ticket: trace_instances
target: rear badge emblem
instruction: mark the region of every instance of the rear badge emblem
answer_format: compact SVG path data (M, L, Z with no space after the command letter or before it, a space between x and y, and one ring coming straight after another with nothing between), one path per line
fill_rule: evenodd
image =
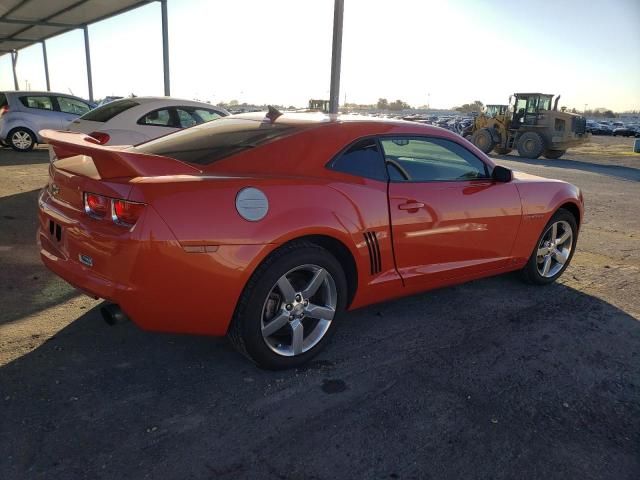
M79 261L83 264L87 266L92 267L93 266L93 262L92 257L89 256L84 254L79 254Z

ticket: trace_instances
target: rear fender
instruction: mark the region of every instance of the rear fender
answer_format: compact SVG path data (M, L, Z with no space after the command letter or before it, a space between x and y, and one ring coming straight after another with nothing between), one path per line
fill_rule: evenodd
M31 131L36 137L36 143L42 143L42 138L38 135L38 131L36 127L29 121L23 118L19 118L7 120L3 119L2 134L6 137L2 140L8 140L9 132L14 129L20 127L25 128Z

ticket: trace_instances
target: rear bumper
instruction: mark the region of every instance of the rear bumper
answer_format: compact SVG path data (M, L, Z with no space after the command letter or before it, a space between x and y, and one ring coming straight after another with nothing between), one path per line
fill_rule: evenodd
M75 287L92 296L105 299L117 304L143 330L225 336L238 299L253 269L271 249L272 245L220 245L215 252L187 252L175 238L170 230L150 205L134 228L129 230L90 218L78 211L57 203L44 189L39 196L39 217L38 240L42 260L46 267Z

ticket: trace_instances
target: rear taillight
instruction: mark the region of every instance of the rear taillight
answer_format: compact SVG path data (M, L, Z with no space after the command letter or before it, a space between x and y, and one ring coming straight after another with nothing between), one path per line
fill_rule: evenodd
M7 105L0 107L0 117L6 113L9 112L9 106Z
M144 210L145 205L141 203L131 202L114 198L112 205L112 217L114 222L126 226L130 226L134 225L142 214Z
M131 227L138 221L144 210L146 204L119 199L114 199L94 193L85 192L84 197L84 208L86 213L93 218L100 219L110 218L115 224L126 227Z
M107 143L110 139L110 135L104 132L95 131L95 132L90 133L89 136L95 139L101 144L103 145Z
M91 216L97 218L102 218L106 217L110 207L110 203L109 198L97 194L91 193L84 193L84 208L86 213Z

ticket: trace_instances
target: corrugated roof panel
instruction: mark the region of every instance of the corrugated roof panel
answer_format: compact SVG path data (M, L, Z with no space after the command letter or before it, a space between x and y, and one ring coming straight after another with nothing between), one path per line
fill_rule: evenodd
M69 1L71 0L48 0L44 1L32 0L28 0L19 7L9 14L9 18L20 20L42 20L66 8L71 4L77 3L80 0Z
M70 30L108 18L134 8L153 2L153 0L6 0L0 0L0 55L15 49L20 49Z

